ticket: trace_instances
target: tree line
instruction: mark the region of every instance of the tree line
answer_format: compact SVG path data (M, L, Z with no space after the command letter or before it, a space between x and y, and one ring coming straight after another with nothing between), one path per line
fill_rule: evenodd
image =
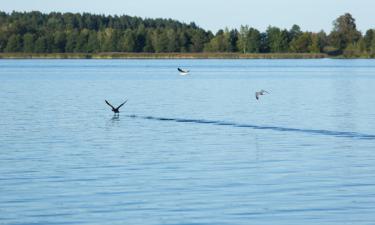
M315 32L302 31L298 25L294 25L289 29L282 29L270 25L264 33L247 25L242 26L238 29L222 29L214 34L199 27L194 23L187 24L171 19L146 19L128 16L109 16L84 13L52 13L46 14L36 11L32 12L14 12L10 13L0 12L0 52L49 53L88 53L111 52L148 52L152 53L169 52L230 52L253 53L326 53L334 55L341 55L358 56L362 55L375 56L375 29L370 29L363 34L357 30L354 18L348 13L337 18L333 23L333 30L328 34L323 31Z

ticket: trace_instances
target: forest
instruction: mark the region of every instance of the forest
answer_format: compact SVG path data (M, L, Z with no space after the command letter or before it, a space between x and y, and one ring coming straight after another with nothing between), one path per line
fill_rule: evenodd
M271 25L264 31L260 31L248 25L244 25L236 29L225 28L213 33L199 27L193 22L189 24L170 19L154 19L135 17L124 15L120 16L100 15L85 13L62 13L54 12L46 14L37 11L27 12L15 12L10 13L0 12L0 53L101 53L105 52L142 53L251 53L323 53L333 56L356 57L375 57L375 29L369 29L363 34L357 30L355 19L348 13L338 17L333 23L332 31L328 34L322 30L318 32L302 31L299 25L294 25L289 29L281 29Z

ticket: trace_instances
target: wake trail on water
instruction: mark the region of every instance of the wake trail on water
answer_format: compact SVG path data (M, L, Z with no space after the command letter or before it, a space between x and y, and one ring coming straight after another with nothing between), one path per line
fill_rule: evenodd
M127 117L151 120L184 123L206 124L210 124L220 126L229 126L239 128L249 128L259 130L268 130L284 132L296 132L310 134L314 134L339 137L359 139L366 140L375 140L375 135L355 132L341 131L335 131L319 129L308 129L294 128L274 126L263 126L251 124L246 124L240 123L215 120L196 119L176 118L157 117L151 116L127 115Z

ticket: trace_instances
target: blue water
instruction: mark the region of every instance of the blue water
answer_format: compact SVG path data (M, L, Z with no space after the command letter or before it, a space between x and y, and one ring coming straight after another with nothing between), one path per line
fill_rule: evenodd
M375 60L320 60L0 60L0 224L203 224L312 225L375 224ZM105 98L115 105L129 99L116 118L105 103ZM270 94L262 96L258 102L253 93L261 89L267 90ZM191 69L189 76L179 76L176 67Z

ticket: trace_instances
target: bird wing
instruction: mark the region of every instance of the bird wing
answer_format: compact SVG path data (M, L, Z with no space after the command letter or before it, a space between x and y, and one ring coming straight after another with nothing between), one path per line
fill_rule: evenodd
M105 101L107 105L108 105L113 109L115 109L114 106L112 106L106 99Z
M121 108L128 100L126 100L126 101L122 103L122 104L117 107L117 110Z
M259 98L259 92L255 92L255 96L258 101Z
M178 68L178 71L182 73L188 73L190 71L188 70L184 70L180 68Z
M268 94L270 93L265 90L261 90L261 92L265 93L269 93Z

